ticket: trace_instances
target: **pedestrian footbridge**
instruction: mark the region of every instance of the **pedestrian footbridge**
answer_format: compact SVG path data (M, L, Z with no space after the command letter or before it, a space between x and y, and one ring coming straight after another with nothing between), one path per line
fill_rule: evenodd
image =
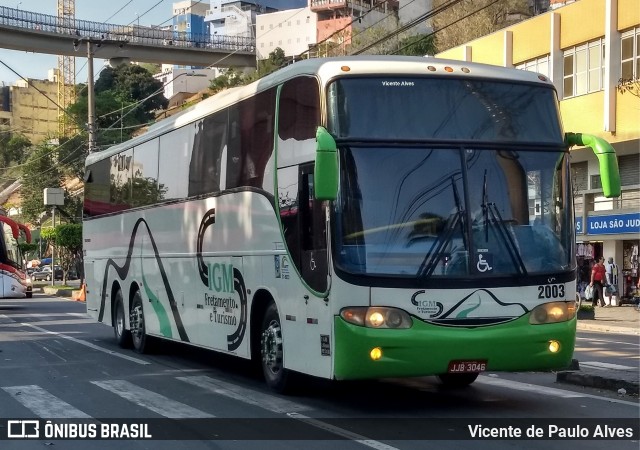
M137 24L119 25L66 18L0 6L0 48L40 53L70 56L87 57L89 47L94 58L109 59L127 59L143 62L198 66L235 67L256 67L255 39L246 37L198 35L191 33L175 33L171 30L135 25Z

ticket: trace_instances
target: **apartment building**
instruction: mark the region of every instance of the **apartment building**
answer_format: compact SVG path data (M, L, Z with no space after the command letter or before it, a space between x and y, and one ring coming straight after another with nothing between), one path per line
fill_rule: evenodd
M57 100L58 84L54 79L42 80L29 79L28 83L24 80L17 80L10 88L10 124L11 130L22 134L28 138L32 143L37 144L58 133L59 109L53 101Z
M440 53L437 57L477 62L536 71L549 77L557 89L565 131L588 133L604 138L612 144L618 156L622 186L622 196L612 199L605 198L602 193L597 158L589 148L573 148L571 152L571 164L574 177L574 189L578 262L586 266L598 256L613 257L622 270L620 288L623 296L629 295L638 280L639 269L640 221L640 98L637 92L621 92L619 88L620 80L640 80L640 2L636 0L581 0L572 2L551 2L552 10L494 33Z
M287 57L292 57L303 53L316 43L317 29L317 14L311 11L310 7L306 7L258 15L256 19L256 47L258 60L267 59L276 48L281 48Z
M310 10L317 14L317 41L319 45L311 56L334 56L342 54L349 55L349 47L360 33L375 26L386 26L391 29L397 26L399 22L398 12L399 6L399 0L390 0L383 2L376 0L309 0Z

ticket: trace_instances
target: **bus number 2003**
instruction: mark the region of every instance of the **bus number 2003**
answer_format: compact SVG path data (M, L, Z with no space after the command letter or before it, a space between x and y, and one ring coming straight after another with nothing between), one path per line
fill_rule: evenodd
M556 284L552 285L542 285L538 286L538 298L542 299L549 298L561 298L565 297L565 286L562 284Z

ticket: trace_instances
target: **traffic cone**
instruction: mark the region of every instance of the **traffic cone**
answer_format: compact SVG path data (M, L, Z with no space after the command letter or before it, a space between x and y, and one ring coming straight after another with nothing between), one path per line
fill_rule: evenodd
M74 299L77 301L85 302L86 300L86 284L83 283L80 290L78 291L74 291Z

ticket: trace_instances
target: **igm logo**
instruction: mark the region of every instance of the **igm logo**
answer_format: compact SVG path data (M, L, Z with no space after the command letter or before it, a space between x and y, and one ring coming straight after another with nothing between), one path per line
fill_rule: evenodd
M197 248L196 255L198 266L198 271L202 282L211 292L215 290L216 294L204 294L204 304L211 307L209 314L209 321L216 326L235 326L234 331L227 335L228 351L234 351L238 349L243 341L247 325L247 292L241 271L229 263L206 263L203 256L204 239L206 230L215 223L216 212L214 208L206 212L201 221L197 238Z
M231 264L217 263L211 264L207 264L208 270L208 289L217 292L234 293L234 284L233 267Z

